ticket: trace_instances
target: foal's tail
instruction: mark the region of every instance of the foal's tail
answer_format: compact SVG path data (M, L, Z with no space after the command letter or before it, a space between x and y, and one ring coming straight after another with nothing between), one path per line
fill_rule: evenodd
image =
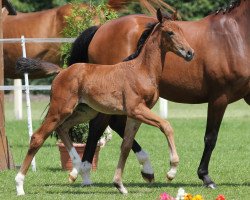
M55 75L59 73L62 69L58 65L47 62L41 60L28 58L21 57L17 59L16 66L16 72L20 73L21 74L27 73L31 75L33 77L39 77L40 74L44 74L44 72L49 71L49 72L53 71L53 74L50 73L50 75Z
M79 63L82 62L87 63L89 62L88 55L88 48L90 43L92 39L99 27L100 26L92 26L81 33L77 38L72 45L71 52L67 62L68 66L69 66L75 63Z

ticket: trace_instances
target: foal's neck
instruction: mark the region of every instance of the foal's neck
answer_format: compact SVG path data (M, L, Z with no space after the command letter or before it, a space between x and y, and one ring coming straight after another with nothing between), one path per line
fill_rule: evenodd
M157 79L155 80L158 84L161 75L164 64L165 56L167 50L161 46L161 32L157 30L154 30L149 37L145 43L139 55L135 60L135 65L140 68L147 70L149 77ZM157 29L158 27L154 28Z

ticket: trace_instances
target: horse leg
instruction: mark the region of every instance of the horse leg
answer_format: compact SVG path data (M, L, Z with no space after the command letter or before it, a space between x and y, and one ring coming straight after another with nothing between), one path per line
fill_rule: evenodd
M145 152L137 142L138 141L134 140L133 143L132 149L136 156L138 161L142 166L141 174L144 180L149 183L154 182L154 172L150 162L148 154ZM109 122L109 126L115 131L118 133L121 138L123 138L126 124L126 116L123 116L113 115L110 120Z
M250 94L248 94L248 95L244 97L245 102L249 105L250 105Z
M179 163L179 158L176 149L175 145L174 138L173 130L169 122L164 120L151 111L150 109L143 104L141 104L133 111L132 116L138 120L147 124L150 125L157 127L163 132L167 139L170 152L170 169L167 173L167 179L170 180L174 179L175 176L177 172L177 168Z
M216 188L216 184L212 181L208 174L208 167L212 152L215 147L220 126L225 110L227 106L227 100L226 96L222 96L208 103L208 110L207 123L205 135L204 139L205 147L203 153L197 173L198 173L198 177L202 180L205 186L211 188Z
M52 95L50 103L50 107L47 116L46 116L44 121L38 130L32 135L28 151L21 167L18 173L15 178L16 184L17 195L23 195L25 194L23 188L24 178L30 165L33 158L40 148L44 142L53 131L68 117L72 114L74 108L77 102L77 98L75 97L70 98L70 100L66 102L67 104L59 102L56 102Z
M70 173L69 174L69 182L72 183L76 180L81 168L81 159L74 146L70 138L68 133L70 128L81 123L83 123L86 113L78 111L77 108L80 106L78 106L73 113L68 119L56 129L56 131L58 134L58 135L64 144L67 150L72 161L73 167Z
M93 159L96 148L98 141L102 135L108 125L108 122L110 118L110 115L106 115L101 113L98 113L98 114L94 119L90 120L89 125L89 132L86 144L84 153L82 159L82 163L81 167L83 179L82 185L84 186L89 185L93 184L92 183L90 179L90 173Z
M134 138L136 133L140 126L141 122L138 121L128 117L127 120L124 135L123 140L121 145L121 149L120 156L117 167L115 173L113 181L115 187L123 194L127 194L128 192L126 188L124 186L122 182L122 176L126 161L130 151L132 147L133 141Z
M97 115L97 112L86 105L84 104L79 104L76 108L72 115L59 127L57 129L58 134L62 141L66 147L69 153L73 166L72 170L69 174L69 182L74 182L77 178L79 172L85 173L82 170L82 164L81 159L79 155L73 145L68 133L70 128L83 122L93 118ZM84 180L86 182L91 183L90 177L86 176Z

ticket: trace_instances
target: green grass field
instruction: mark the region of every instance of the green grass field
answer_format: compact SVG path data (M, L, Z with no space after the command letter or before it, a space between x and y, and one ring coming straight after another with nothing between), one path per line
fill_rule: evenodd
M211 159L209 170L213 180L218 184L218 189L214 190L204 188L196 173L203 150L203 141L206 119L206 104L198 105L192 105L169 103L169 120L175 131L175 137L177 149L180 157L180 163L177 176L171 183L166 182L165 177L169 164L169 156L166 139L160 131L153 127L143 125L137 134L136 138L145 150L150 154L151 162L155 172L155 183L151 184L145 183L140 174L140 167L133 153L130 154L126 166L123 181L129 192L127 196L122 195L113 187L112 182L115 168L118 160L121 140L115 133L112 139L103 149L101 149L97 171L92 173L92 180L95 184L90 187L81 187L81 181L80 177L74 184L69 184L67 180L68 176L67 172L60 169L59 152L55 144L56 142L55 138L49 138L40 150L36 156L37 168L37 172L29 171L26 177L24 188L27 196L17 198L21 199L95 199L99 200L104 199L144 199L155 200L161 193L166 192L174 196L176 195L178 188L182 187L188 192L194 194L202 194L205 200L214 200L218 194L224 194L227 200L249 200L250 190L250 145L249 128L250 116L250 110L248 105L243 100L228 106L220 131L217 144ZM6 132L14 159L16 165L20 165L26 153L28 146L28 141L27 124L26 120L18 121L13 118L13 103L9 100L5 103L6 123ZM17 170L7 170L0 173L0 199L17 199L14 180ZM39 125L42 119L41 115L48 101L43 98L37 98L32 100L33 126L34 131ZM24 109L24 117L27 116Z

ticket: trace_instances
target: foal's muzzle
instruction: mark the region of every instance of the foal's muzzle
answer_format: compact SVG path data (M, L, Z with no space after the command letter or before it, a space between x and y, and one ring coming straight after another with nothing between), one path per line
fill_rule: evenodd
M187 50L186 50L182 48L178 50L180 51L179 52L180 56L181 56L187 61L191 61L193 59L194 55L194 50L193 49Z

